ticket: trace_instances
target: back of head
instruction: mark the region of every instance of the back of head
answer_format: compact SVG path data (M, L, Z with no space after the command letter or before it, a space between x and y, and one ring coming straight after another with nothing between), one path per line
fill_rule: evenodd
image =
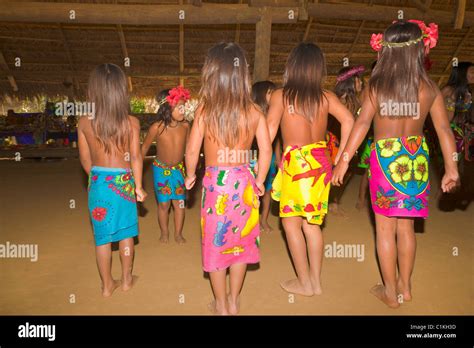
M269 81L261 81L254 83L252 87L252 99L261 109L264 114L266 114L268 110L269 106L266 98L268 91L273 91L276 87L276 86L273 82Z
M247 61L244 53L241 47L235 43L219 43L213 47L208 51L202 71L202 75L200 95L200 101L202 108L203 118L210 135L218 140L225 145L231 147L250 132L250 124L248 116L251 106L253 105L250 94L251 90L249 76Z
M363 66L353 66L355 67L348 66L340 69L337 75L337 80L334 91L336 95L339 99L343 100L343 102L350 111L355 114L360 106L360 102L357 95L356 84L356 79L360 79L361 83L362 83L361 75L365 69Z
M283 96L286 103L299 111L308 121L312 120L322 102L323 94L322 84L326 74L326 66L324 56L322 50L316 45L312 43L301 43L291 51L285 66L284 79Z
M384 33L378 60L372 72L369 82L370 91L376 95L378 104L390 101L397 103L417 103L419 90L420 86L422 82L431 87L435 85L429 78L426 72L424 64L425 56L425 49L423 33L419 26L413 22L403 21L397 21L388 27Z
M469 91L468 72L470 67L474 66L473 62L459 62L457 66L453 66L447 85L452 88L455 100L457 102L459 101L464 102L466 96Z
M168 94L169 96L170 89L167 89L160 91L156 97L156 101L158 102L159 106L157 113L157 121L160 122L166 127L171 123L172 119L172 110L171 106L167 100ZM165 129L164 127L163 130Z
M98 66L93 70L90 76L88 86L88 98L91 103L94 103L95 110L95 114L92 120L92 127L95 135L99 143L107 154L116 150L124 152L128 143L129 129L128 113L130 109L126 77L122 70L115 64L106 63Z

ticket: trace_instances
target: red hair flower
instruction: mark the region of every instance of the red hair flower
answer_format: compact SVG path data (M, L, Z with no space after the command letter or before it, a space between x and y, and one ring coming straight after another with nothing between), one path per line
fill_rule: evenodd
M383 35L384 34L379 33L377 34L373 33L371 37L370 44L372 48L376 51L380 51L382 47Z
M167 102L169 103L171 107L175 107L180 101L180 100L184 100L184 102L185 102L190 99L190 91L182 86L178 86L172 89L171 89L167 97L166 98Z

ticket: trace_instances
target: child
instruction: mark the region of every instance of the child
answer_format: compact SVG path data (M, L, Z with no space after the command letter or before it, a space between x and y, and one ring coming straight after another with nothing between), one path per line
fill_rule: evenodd
M274 151L272 155L270 167L268 174L265 180L265 193L262 198L262 209L260 219L260 227L262 231L272 232L273 228L269 225L268 220L271 202L271 197L270 193L273 181L277 172L277 163L280 163L281 159L281 147L279 137L273 142L275 143L273 147ZM267 114L270 100L272 92L276 87L274 83L270 81L258 81L252 87L252 100L258 105L265 115Z
M364 82L362 76L365 70L364 66L356 66L354 67L345 67L340 70L337 77L337 81L334 92L345 106L350 110L355 117L359 116L361 103L361 96L363 89ZM370 145L373 140L374 139L369 136L361 147L362 151L360 153L358 167L365 170L360 182L358 200L355 207L359 210L366 206L366 195L368 188L367 170L368 166L368 157L370 154ZM345 181L346 186L349 180L349 176Z
M281 283L282 288L288 292L309 296L322 293L320 278L323 250L323 240L320 227L327 212L332 166L325 139L327 129L328 113L332 114L341 124L341 147L344 148L354 121L352 115L333 93L322 89L322 84L326 71L324 56L320 48L312 43L301 43L291 51L286 64L284 76L284 87L273 92L267 119L271 141L275 137L280 125L284 148L283 159L272 187L272 198L280 202L280 215L298 278ZM336 164L339 159L340 153L335 158ZM309 254L309 266L308 262L307 249Z
M172 204L174 211L175 240L179 245L187 242L182 234L185 214L184 162L184 152L189 130L189 124L184 118L184 105L190 96L189 91L180 86L169 90L163 90L158 94L157 99L159 106L157 121L152 124L142 146L142 154L144 158L152 142L156 140L156 157L153 163L153 173L155 194L158 202L158 220L161 232L160 242L168 244L169 236L169 229L168 225L170 205Z
M122 267L121 289L126 291L132 288L134 281L132 274L134 251L134 237L138 236L138 219L136 201L143 202L147 194L142 188L142 159L140 151L139 137L140 125L136 118L128 115L129 107L126 76L120 68L113 64L101 64L94 69L89 79L88 92L89 101L95 105L95 115L80 118L78 125L78 140L80 159L83 168L89 176L88 193L88 204L95 238L97 263L102 282L102 295L108 298L119 285L111 276L111 242L118 242Z
M456 151L453 135L450 128L442 94L436 85L427 75L423 64L425 55L429 49L436 45L437 37L437 26L432 23L428 27L421 21L399 21L392 24L383 34L373 35L371 41L372 48L379 52L379 58L369 82L368 92L363 102L362 109L344 151L344 160L339 162L334 171L332 181L333 185L340 185L348 167L348 163L363 140L373 120L374 124L374 141L370 156L369 187L376 224L376 246L384 285L376 285L370 290L373 294L391 308L398 308L401 301L411 301L411 276L414 264L416 244L414 228L414 217L428 217L428 196L429 192L428 167L429 154L427 144L423 135L423 125L429 112L439 137L445 161L445 174L441 182L442 191L451 191L459 181L457 166L453 155Z
M336 81L334 92L339 99L349 110L356 117L360 109L360 104L359 95L363 88L362 72L366 69L362 66L356 66L352 67L345 67L339 70ZM339 216L346 217L345 211L340 206L340 201L345 187L352 176L352 172L350 170L346 176L345 186L341 187L332 188L329 200L329 211L334 214ZM338 136L340 132L339 125L336 125L332 116L328 124L328 130L326 139L333 163L339 150ZM368 184L364 187L367 188Z
M209 50L203 67L200 97L200 105L196 113L186 151L186 162L187 176L185 180L187 190L192 188L196 180L195 172L201 146L203 140L206 165L202 191L201 216L203 270L209 273L215 300L210 306L211 311L217 314L237 314L239 310L239 296L246 272L246 264L259 263L259 196L264 195L264 181L270 164L271 154L271 147L264 115L252 101L247 62L241 47L234 43L220 43ZM255 179L250 169L249 160L252 142L255 136L260 150L258 158L258 173ZM230 292L227 296L226 277L227 268L230 268Z

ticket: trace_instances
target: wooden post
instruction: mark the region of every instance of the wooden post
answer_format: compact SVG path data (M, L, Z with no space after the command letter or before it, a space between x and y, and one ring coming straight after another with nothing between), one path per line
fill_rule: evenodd
M0 65L6 73L7 74L7 78L14 92L16 92L18 91L18 87L15 79L11 72L7 63L2 52L0 52Z
M268 79L269 74L270 56L271 37L272 17L271 13L266 8L262 8L262 15L260 21L257 22L256 27L256 35L255 50L253 83L260 81Z
M184 78L182 75L184 72L184 24L179 24L179 70L180 76L179 81L179 85L184 86ZM181 5L183 4L183 0L179 0L179 4Z
M457 3L456 15L454 25L454 29L462 29L464 21L466 5L466 0L458 0Z

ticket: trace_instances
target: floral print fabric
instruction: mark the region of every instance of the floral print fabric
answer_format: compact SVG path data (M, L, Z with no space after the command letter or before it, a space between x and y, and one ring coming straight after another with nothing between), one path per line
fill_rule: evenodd
M381 139L373 143L370 158L369 183L372 206L374 212L385 216L402 217L419 217L426 218L428 214L428 198L430 189L429 178L429 152L427 143L424 136L405 136L407 137Z

